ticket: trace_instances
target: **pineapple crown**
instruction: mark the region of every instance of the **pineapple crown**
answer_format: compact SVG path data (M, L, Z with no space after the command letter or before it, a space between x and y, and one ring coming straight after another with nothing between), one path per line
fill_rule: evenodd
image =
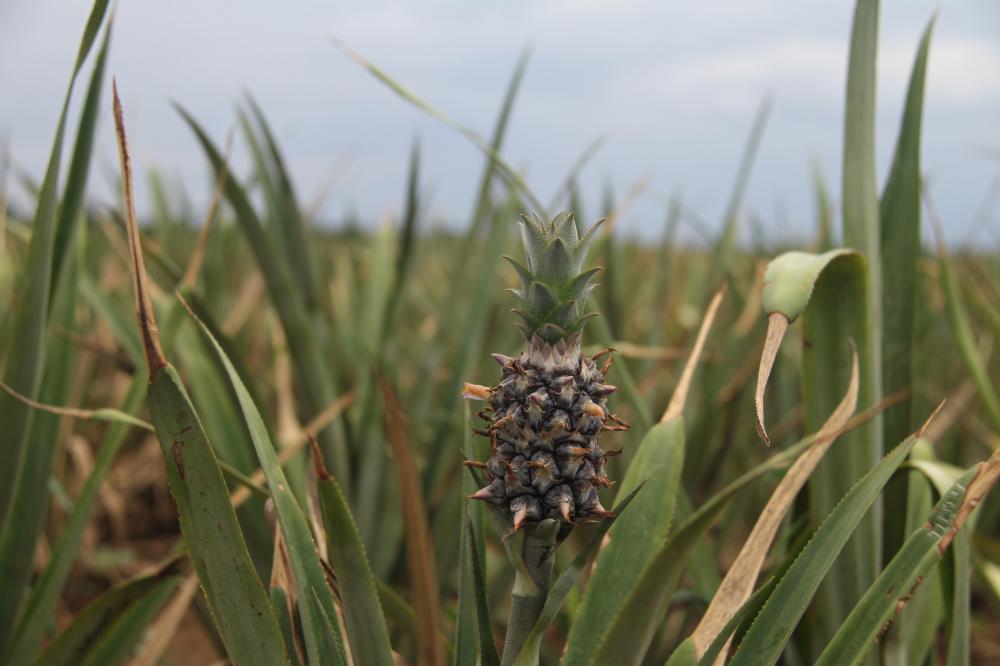
M562 211L550 223L545 223L534 214L521 216L520 222L527 267L508 256L503 257L512 264L521 279L522 288L509 290L521 301L521 307L514 310L522 319L520 326L528 340L537 335L551 345L580 331L593 314L583 314L586 299L595 286L591 281L600 268L594 268L584 271L583 264L596 230L604 220L599 220L581 235L572 213Z

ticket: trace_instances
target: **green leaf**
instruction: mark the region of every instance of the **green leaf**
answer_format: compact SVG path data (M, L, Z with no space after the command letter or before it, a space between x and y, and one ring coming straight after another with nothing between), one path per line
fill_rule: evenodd
M268 484L285 541L293 580L297 591L298 607L301 617L308 661L325 664L347 664L332 592L328 585L307 521L290 488L263 420L253 400L226 354L205 325L191 312L192 316L224 366L235 392L255 450Z
M728 640L735 633L749 620L755 617L760 611L791 564L789 560L747 599L735 614L731 617L722 630L714 639L698 662L702 666L712 666L717 660L719 655L724 649L728 650Z
M856 257L851 261L858 261L856 253L849 249L835 249L819 255L795 251L785 253L770 261L765 273L762 300L763 309L768 315L777 312L785 315L789 321L794 321L804 312L812 297L816 284L822 273L831 263L844 257Z
M481 524L478 530L474 529L470 515L468 525L468 536L473 546L470 550L473 585L475 592L475 603L477 622L477 640L479 647L479 663L483 666L498 666L501 662L494 638L487 594L484 551L484 547L478 548L474 546L484 543Z
M358 529L345 499L335 479L324 470L318 449L313 451L317 469L317 486L321 511L327 538L327 547L330 564L337 576L342 601L347 633L355 663L394 665L392 651L374 579Z
M38 658L36 664L48 666L79 666L90 661L94 650L101 648L101 641L117 630L116 623L132 609L150 598L163 602L179 581L176 562L153 574L140 576L109 590L92 601L79 613L70 626L61 633ZM124 638L119 632L117 637L120 642ZM135 632L128 632L134 640Z
M731 563L724 579L717 589L692 636L700 653L723 628L731 617L751 595L778 532L792 508L801 490L854 412L857 402L859 375L857 355L852 358L851 379L841 402L816 434L813 445L796 461L774 489L735 559Z
M491 220L491 208L494 204L491 193L498 167L492 156L487 155L467 231L462 238L460 248L454 257L452 275L465 275L470 261L474 258L474 249L482 234L482 226ZM530 56L530 49L525 48L518 59L504 95L491 138L490 145L495 154L500 152L508 128L514 105ZM454 280L450 286L448 303L456 302L463 294L463 280ZM446 312L453 322L456 313ZM489 260L493 260L493 255L486 255ZM499 221L492 218L494 225Z
M282 587L272 586L270 590L270 594L271 604L274 609L286 646L295 646L295 621L289 611L289 604L286 592ZM292 660L292 664L299 666L300 662L297 650L293 647L289 650Z
M300 293L296 288L286 261L275 251L245 190L231 175L225 182L224 191L227 199L235 211L239 225L256 258L266 282L272 303L278 314L287 340L295 342L289 346L297 382L302 388L299 394L306 419L320 413L335 400L336 392L326 355L321 351L314 325L306 310ZM317 435L328 463L346 491L350 492L347 444L341 420L336 420ZM206 133L186 110L176 105L177 110L195 134L215 172L216 178L225 166L223 158Z
M954 526L968 485L978 471L977 466L968 471L943 495L923 525L910 536L853 610L816 662L817 666L856 664L863 659L879 637L887 631L893 619L902 610L932 567L942 558L941 542ZM967 607L967 597L964 602Z
M63 524L53 550L51 559L34 585L26 604L9 652L9 664L16 665L30 663L31 658L50 623L64 585L68 577L75 557L80 548L82 536L90 518L94 502L129 429L129 424L114 421L101 442L93 468L82 490L74 503L68 520ZM123 411L128 412L138 411L145 393L145 379L141 374L136 376L123 403Z
M919 289L917 278L917 262L921 255L921 192L920 148L924 93L929 45L934 22L932 18L923 34L913 65L900 129L892 165L880 204L881 232L881 267L883 282L882 305L883 324L882 371L883 390L888 394L906 390L911 386L913 377L914 332L914 315ZM883 441L893 442L902 440L912 427L912 395L908 395L884 413ZM890 488L885 499L887 514L892 515L906 509L907 485L904 481ZM885 553L897 551L906 536L901 521L885 521Z
M26 267L12 317L11 330L4 355L3 381L17 392L30 398L35 398L40 386L44 364L47 318L52 292L53 258L58 219L58 183L67 115L75 81L104 19L107 1L97 0L92 8L62 106L34 217ZM25 477L23 467L29 462L39 469L45 467L46 460L25 461L25 451L31 420L30 407L10 395L4 393L0 398L0 423L4 424L5 464L0 467L0 535L7 542L21 541L20 551L24 551L23 543L34 543L37 527L27 523L23 526L14 525L20 519L12 506L19 484L36 481ZM12 633L22 598L28 557L15 556L12 563L5 555L0 570L6 582L0 589L0 644L6 644ZM73 186L80 174L74 172Z
M216 458L179 376L172 366L168 365L155 374L149 385L148 405L166 463L168 482L177 506L183 535L222 638L231 657L239 664L282 664L288 661L280 631L263 586L252 564Z
M739 646L730 663L734 666L775 663L810 601L838 555L881 492L885 484L919 439L915 434L898 446L850 490L820 527L777 586Z
M379 595L380 603L384 611L386 618L394 628L403 630L411 639L415 639L419 631L416 614L412 607L396 591L380 580L376 578L376 587Z
M731 499L766 472L786 466L814 442L815 435L811 435L751 469L726 486L690 515L657 550L651 562L638 577L614 623L602 629L601 653L582 654L574 661L566 661L567 665L598 663L637 663L643 656L655 631L659 627L671 595L698 544L702 542L705 534L720 517Z
M102 96L105 68L113 25L110 20L101 47L97 57L84 100L62 199L60 203L53 248L52 275L51 282L54 292L67 288L59 282L66 254L71 251L73 240L81 220L85 193L90 167L96 128ZM50 310L55 300L50 298Z
M914 330L914 310L919 291L917 281L917 260L921 253L920 241L921 135L924 93L929 46L934 23L933 18L924 31L913 65L900 129L891 170L881 200L881 266L883 281L882 303L884 328L883 351L883 382L885 392L890 394L911 385ZM902 441L911 428L911 400L907 398L887 411L884 417L884 441Z
M320 311L319 289L304 220L279 147L261 109L253 97L248 94L246 98L248 106L257 123L260 135L267 150L271 163L271 170L276 181L278 199L277 222L283 233L288 264L294 275L296 285L301 289L305 306L308 312L316 313ZM266 169L267 165L263 162L258 164L258 169Z
M107 323L112 332L112 336L116 343L121 346L129 359L137 365L143 362L142 342L134 324L134 314L109 294L103 292L87 275L83 274L78 285L78 295L95 311L95 315Z
M941 286L945 296L948 318L952 334L959 353L971 378L975 384L985 408L991 419L995 428L1000 429L1000 399L988 372L988 367L978 349L963 296L956 277L952 261L942 250L939 255L940 275Z
M454 665L459 666L478 661L483 666L499 666L500 660L494 637L485 577L485 508L481 503L462 500L462 529L459 546L460 560L457 618L454 643ZM465 456L471 460L476 460L488 454L487 445L471 433L471 410L467 404L465 412L465 431L469 433L465 443ZM463 495L470 495L478 489L472 474L465 474L462 483Z
M556 296L550 288L540 281L535 281L530 284L525 296L525 301L528 312L545 321L559 321L554 315L554 311L561 306L566 306L558 301Z
M166 468L168 485L177 505L181 530L188 553L205 593L211 613L228 652L235 663L269 665L289 663L283 639L268 596L251 562L217 459L178 373L163 355L150 297L133 197L131 159L128 149L120 100L115 89L114 105L131 269L138 322L149 372L148 407L157 434Z
M565 660L569 663L583 663L585 656L593 654L615 618L619 616L629 594L669 533L673 518L684 455L684 419L677 418L656 425L645 436L620 485L617 497L625 497L645 482L643 492L636 498L630 511L615 522L609 533L609 542L598 554L595 567L569 635Z
M972 629L971 606L971 538L969 529L965 526L955 534L952 547L947 555L952 572L951 596L946 599L948 644L947 653L947 663L951 666L968 666L971 662L971 633Z
M383 444L378 396L371 373L363 373L357 379L355 390L363 396L364 406L359 419L355 439L363 445L358 453L361 460L356 475L356 501L354 505L354 515L371 558L372 567L378 572L388 572L396 562L403 531L403 522L394 509L398 504L398 487L391 482L391 474L386 473L392 463ZM358 312L352 317L357 328L354 342L358 353L375 359L380 368L387 350L381 333L386 330L384 319L392 297L393 259L396 242L396 229L384 224L379 230L373 233L368 254L368 278L359 294Z
M650 563L636 578L620 611L600 633L597 649L588 657L574 661L567 660L567 664L640 664L653 639L655 632L661 625L669 603L670 596L677 585L697 544L702 541L707 531L721 516L730 498L729 492L721 494L692 514L659 549Z
M442 388L442 395L458 395L470 368L481 351L485 338L485 326L490 304L490 295L495 286L498 260L508 235L509 226L494 223L489 230L489 235L483 253L483 261L477 268L472 287L471 297L460 313L453 313L455 303L446 303L441 316L443 321L454 321L455 330L461 332L448 368L448 379ZM448 464L454 460L448 448L449 443L455 443L454 435L462 419L453 417L441 421L434 430L426 456L428 463L424 472L423 484L425 491L438 486L444 476ZM507 204L497 214L499 218L516 214L512 204Z
M854 12L847 79L842 187L843 243L863 254L868 260L865 310L868 323L864 331L865 341L857 340L862 353L863 378L860 407L865 409L881 397L882 303L882 288L879 211L875 166L876 57L879 19L879 0L857 0ZM867 435L875 455L881 455L881 417L876 417L873 428ZM877 541L871 545L875 551L879 550ZM863 579L873 572L863 572Z
M689 638L682 642L680 646L672 653L665 666L697 666L698 662L696 651L693 640Z
M908 605L908 609L894 623L886 637L882 639L884 660L889 663L924 663L931 650L942 620L945 604L943 600L938 567L930 570ZM934 503L932 485L926 476L914 469L907 472L907 484L906 517L903 529L903 535L912 534L922 527L928 514L932 511ZM929 446L918 446L911 453L910 464L933 460L934 454ZM946 489L955 481L956 477L947 482Z
M817 224L818 230L817 247L819 251L823 252L833 248L832 231L834 211L826 181L818 159L813 159L812 164L812 180L815 203L817 214Z
M244 475L253 473L259 466L234 394L225 372L211 348L190 321L180 302L172 301L168 307L167 324L164 328L164 335L173 333L178 364L183 369L195 408L202 420L224 473L233 480L230 470ZM252 558L259 571L267 571L273 550L273 528L268 523L263 499L258 496L236 510Z
M420 159L420 145L418 141L414 141L411 152L408 172L405 209L402 218L402 222L397 249L392 284L388 291L388 296L382 321L382 329L380 333L380 354L384 354L386 343L396 321L400 305L410 283L408 279L413 264L417 235L417 224L422 211L419 191Z
M130 606L100 635L93 639L85 659L79 662L80 666L116 666L123 663L132 656L150 625L156 618L177 587L180 578L164 581Z
M863 297L847 307L852 316L856 307L861 325L852 335L858 347L862 374L859 409L868 409L883 397L882 362L883 318L879 208L875 165L876 60L879 19L879 0L857 0L853 20L847 77L842 174L843 243L863 254L867 260L867 273L862 280ZM874 580L882 563L882 502L877 498L874 511L863 521L831 578L838 584L823 583L819 636L829 638L857 600ZM865 471L872 468L884 452L882 415L876 415L866 426L858 431L826 461L816 476L819 483L827 486L826 498L820 499L815 492L810 498L820 511L829 510L830 490L838 496ZM825 361L823 368L828 374L830 362L843 362L843 356L824 344L813 358ZM810 381L829 381L837 375L819 375L803 371L803 386L811 386ZM821 327L829 327L836 319L828 309L807 336ZM839 298L842 303L847 290L839 290ZM807 429L810 410L807 402Z
M35 544L43 533L50 497L48 483L63 421L62 416L42 411L32 416L28 440L31 444L25 451L17 483L0 539L0 569L3 573L3 591L0 595L0 605L12 604L23 598L31 582L35 548L25 547L26 544ZM73 371L77 364L76 349L69 341L57 336L50 336L45 351L45 367L39 395L40 401L62 403L68 400ZM65 290L55 296L56 303L49 319L50 326L71 330L75 329L76 300L73 294ZM65 276L71 285L79 271L83 253L75 252L68 258Z
M90 12L79 47L73 73L73 79L78 74L90 51L96 38L105 17L108 4L108 0L95 0ZM72 88L72 79L70 86Z
M840 400L839 387L848 384L853 351L850 341L856 343L861 373L858 409L870 408L880 397L871 373L874 361L869 348L867 311L865 305L868 266L863 256L853 251L835 250L821 255L783 255L772 262L765 279L764 304L769 309L780 303L777 310L790 319L801 314L803 343L801 377L805 429L810 432L818 430ZM822 583L818 598L820 633L831 636L876 575L880 564L877 547L883 536L878 512L873 512L864 520L835 567L836 574ZM881 426L874 417L854 431L845 435L843 443L828 453L812 475L808 486L810 516L816 526L829 514L840 498L879 460ZM780 270L770 270L780 262Z
M52 257L57 208L57 191L66 115L69 99L68 94L60 117L34 217L26 271L22 278L18 306L14 311L12 332L5 355L4 382L22 394L33 398L37 393L43 367L46 318L51 287ZM6 517L21 465L25 440L29 427L30 408L8 395L0 395L0 419L5 425L7 463L0 470L0 518ZM6 635L8 604L0 602L0 639Z

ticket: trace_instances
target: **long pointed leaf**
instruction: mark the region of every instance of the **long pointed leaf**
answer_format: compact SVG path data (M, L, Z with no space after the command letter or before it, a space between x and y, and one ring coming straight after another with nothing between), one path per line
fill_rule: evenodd
M888 479L920 438L915 434L895 448L847 494L817 531L776 588L739 646L730 663L736 666L748 664L771 664L776 662L791 634L819 586L847 541L878 497Z
M240 227L252 249L266 281L273 305L277 311L287 339L296 341L288 347L296 370L296 379L302 385L301 400L308 416L317 414L334 401L336 392L326 358L322 353L311 320L304 307L301 295L295 288L287 262L277 256L245 191L233 176L225 180L224 193L235 211ZM319 433L318 438L327 460L345 491L350 491L346 436L341 421L337 420ZM196 136L217 175L226 166L223 157L206 133L187 111L177 105L177 110Z
M326 664L346 664L343 641L337 621L337 610L305 516L295 498L277 458L276 451L256 405L226 354L205 325L190 312L222 363L234 389L255 450L268 483L287 549L292 576L297 591L298 607L301 616L308 658L312 662Z
M29 398L36 397L42 377L48 308L51 297L54 247L58 216L57 203L58 182L67 114L76 78L93 44L104 18L107 7L107 0L96 0L92 8L66 92L45 174L38 197L38 204L33 221L27 268L12 319L13 323L4 358L3 378L5 383ZM4 423L5 439L3 454L7 463L0 467L0 536L9 541L21 538L9 524L16 513L11 505L18 486L22 481L22 468L32 412L27 405L4 393L0 398L0 423ZM0 579L10 579L10 584L0 587L0 644L5 644L13 631L24 588L25 565L21 556L14 561L0 560ZM33 543L35 539L27 532L23 538Z
M102 442L93 468L80 495L76 498L69 518L62 528L53 550L51 560L35 583L27 602L10 651L9 657L11 665L28 664L51 619L79 548L82 537L101 486L129 429L128 425L120 422L114 422L107 431ZM130 413L137 411L145 393L145 378L139 375L134 381L123 403L123 411Z
M867 274L863 282L864 298L855 306L863 309L865 323L855 338L860 355L862 376L859 407L865 409L877 403L883 396L882 369L882 284L879 213L875 166L876 59L879 21L879 0L857 0L854 13L847 75L842 184L843 243L863 254L867 260ZM874 579L882 563L882 501L877 498L873 511L863 522L836 569L837 585L824 584L823 597L825 601L820 617L820 635L827 639ZM835 466L849 461L837 457L828 458L816 479L830 481L838 496L864 471L872 468L883 454L883 420L878 416L846 442L839 452L850 451L852 457L843 480L830 473ZM838 355L829 347L821 347L817 353L843 363L843 354ZM818 327L830 325L831 315L816 323ZM807 381L816 381L818 377L803 377ZM830 505L823 503L820 510L828 510Z
M941 498L922 527L912 534L853 610L816 662L817 666L850 665L860 663L873 646L877 638L888 630L893 618L901 612L927 573L942 557L942 542L952 531L969 484L979 471L978 466L964 474Z
M106 592L86 606L78 615L73 622L39 657L36 663L48 666L78 666L89 661L92 650L123 615L146 598L161 596L172 589L179 580L175 563L155 573L138 577Z
M374 579L361 538L345 498L336 480L323 469L318 447L313 453L317 469L317 482L320 506L327 538L327 546L330 563L338 577L347 631L355 663L394 665L394 661L385 622Z
M751 469L730 483L690 515L659 548L651 562L639 576L619 614L611 625L602 629L601 652L583 655L574 661L566 660L567 665L598 663L635 663L644 655L653 634L660 624L671 595L696 548L706 533L719 518L734 496L768 471L785 467L813 443L817 435L813 434Z
M668 534L672 523L684 454L684 419L678 418L657 425L646 435L620 486L619 496L624 497L645 482L643 492L637 497L631 510L614 523L609 532L609 542L598 554L594 569L568 638L566 660L569 664L584 663L586 655L594 654L596 648L625 603L628 595Z
M907 387L911 384L914 326L914 310L917 297L917 260L920 254L920 158L923 103L929 46L934 23L933 19L924 31L912 69L901 126L889 178L881 199L881 257L883 284L882 298L884 329L883 352L883 379L884 389L888 394ZM905 400L886 412L884 425L885 441L900 441L912 428L910 412L911 400Z
M114 108L129 245L130 260L137 315L149 372L148 403L151 418L156 429L167 471L168 483L178 509L180 526L187 550L200 580L213 616L230 656L239 664L275 665L289 663L284 643L267 594L252 565L217 459L180 378L163 354L150 298L133 199L131 160L128 150L120 101L115 89Z

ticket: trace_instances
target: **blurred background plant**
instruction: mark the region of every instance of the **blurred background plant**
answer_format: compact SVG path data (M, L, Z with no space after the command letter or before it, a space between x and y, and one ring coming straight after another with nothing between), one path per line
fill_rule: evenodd
M707 247L678 243L677 227L692 214L678 197L668 204L657 242L625 237L615 227L635 195L607 193L601 210L583 210L577 184L586 152L549 199L538 198L525 175L502 160L503 144L528 58L518 62L490 138L464 128L346 46L344 50L403 100L466 136L485 158L473 211L462 233L429 226L419 143L412 144L399 216L377 226L321 227L301 202L265 113L249 95L237 108L238 137L253 158L250 175L229 172L230 138L211 137L182 105L177 107L213 171L211 207L200 217L154 175L158 207L140 229L136 223L124 123L117 108L124 197L116 207L86 206L97 117L110 109L106 66L114 17L97 0L85 29L42 181L25 183L35 205L32 219L0 207L0 350L4 367L0 411L6 465L0 468L0 661L13 664L211 663L227 656L237 663L498 663L520 544L500 540L510 527L462 498L477 487L462 458L484 460L487 442L472 435L472 413L460 397L464 379L495 376L488 351L517 352L521 343L503 290L518 284L499 256L519 254L513 221L522 210L572 209L582 221L606 216L591 253L603 270L584 349L616 348L614 408L634 429L602 436L604 449L623 449L607 466L620 486L604 492L621 516L575 529L554 555L555 576L518 655L503 654L504 663L710 663L732 645L737 663L989 663L1000 658L1000 500L987 492L999 473L1000 411L991 341L1000 328L997 256L978 247L948 251L941 235L920 234L922 217L939 226L929 193L921 203L920 138L931 25L917 49L891 171L876 185L874 122L878 2L858 1L851 40L841 201L843 250L834 250L836 209L821 177L815 178L816 240L808 253L784 253L780 238L739 243L742 201L770 105L759 109L719 233Z

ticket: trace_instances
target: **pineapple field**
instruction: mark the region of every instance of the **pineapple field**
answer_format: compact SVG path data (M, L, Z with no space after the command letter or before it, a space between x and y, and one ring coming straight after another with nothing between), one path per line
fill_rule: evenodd
M133 159L151 128L131 125L126 83L109 70L115 18L106 0L95 0L82 35L43 175L21 179L32 205L14 205L4 170L0 193L0 665L508 665L1000 664L1000 384L993 343L1000 334L1000 256L984 246L951 246L920 163L925 80L934 49L932 18L914 55L890 171L877 174L875 155L879 2L856 0L843 105L842 187L835 195L818 176L810 241L741 240L745 194L768 111L766 102L752 127L719 231L702 244L680 241L677 230L696 215L677 197L665 205L655 234L637 238L619 229L633 195L606 194L601 210L587 210L578 183L590 151L584 153L551 196L540 197L529 173L508 163L503 146L527 60L518 62L490 136L475 133L347 45L336 44L387 98L452 130L480 152L482 169L473 211L460 227L432 223L419 144L414 143L393 218L376 225L319 222L300 196L267 112L249 95L238 104L235 133L215 137L181 99L175 106L198 159L211 170L209 209L195 212L165 184L150 215L137 215ZM114 120L118 195L113 206L94 204L96 126L101 118ZM253 170L229 169L234 141L248 149Z

